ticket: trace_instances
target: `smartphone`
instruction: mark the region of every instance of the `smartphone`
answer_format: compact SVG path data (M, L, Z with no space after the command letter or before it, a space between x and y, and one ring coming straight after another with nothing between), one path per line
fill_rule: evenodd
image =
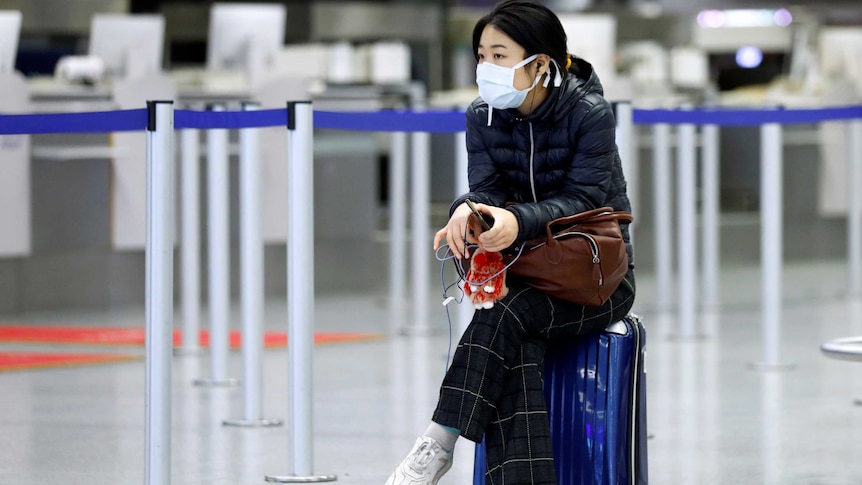
M478 211L477 207L475 205L471 200L467 199L466 202L469 207L477 219L484 230L490 230L493 224L493 219L482 213Z

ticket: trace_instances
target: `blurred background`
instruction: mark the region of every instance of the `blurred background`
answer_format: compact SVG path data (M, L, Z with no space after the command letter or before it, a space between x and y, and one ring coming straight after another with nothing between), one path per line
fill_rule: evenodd
M0 110L7 112L70 112L142 107L145 99L176 99L179 107L202 109L215 103L237 110L240 101L253 100L265 107L282 107L287 99L312 99L317 110L371 110L406 107L461 108L475 98L475 61L470 46L472 27L496 2L485 0L444 0L231 2L135 0L0 0L0 71L4 80ZM559 13L569 36L569 51L593 63L611 101L631 101L636 108L695 106L821 107L855 104L862 98L862 6L855 0L764 1L722 0L550 0L544 3ZM5 196L0 221L0 314L63 308L107 308L144 302L144 134L3 136L0 190ZM315 137L317 288L320 292L385 292L390 144L388 133L317 131ZM792 223L784 236L787 261L846 258L846 132L840 124L785 126L784 216ZM721 129L720 193L722 261L746 264L759 259L759 129L734 127ZM265 129L263 206L267 295L283 295L286 230L282 132ZM628 183L636 189L638 267L644 275L652 269L652 141L649 127L636 129L635 173ZM455 192L454 136L432 135L431 228L441 225ZM231 215L237 212L236 134L231 145ZM238 276L238 221L231 217L232 275ZM206 234L206 163L201 172L202 234Z

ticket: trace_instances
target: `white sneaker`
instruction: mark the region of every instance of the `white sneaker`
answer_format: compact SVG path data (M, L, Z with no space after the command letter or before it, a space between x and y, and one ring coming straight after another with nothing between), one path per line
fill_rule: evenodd
M432 438L423 436L417 439L411 452L395 470L385 483L385 485L435 485L442 476L452 467L453 451L446 451Z

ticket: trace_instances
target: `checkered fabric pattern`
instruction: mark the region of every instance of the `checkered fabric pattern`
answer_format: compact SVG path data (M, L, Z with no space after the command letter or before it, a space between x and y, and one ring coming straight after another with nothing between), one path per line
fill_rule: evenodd
M628 314L634 302L635 292L634 274L631 268L617 290L604 305L596 307L585 306L560 300L519 282L509 280L510 293L490 309L476 311L454 354L452 363L443 381L437 406L432 419L437 423L459 429L462 436L475 442L486 439L487 466L486 481L489 485L556 485L549 420L543 392L543 374L546 343L551 340L556 342L603 330L608 325L622 319Z

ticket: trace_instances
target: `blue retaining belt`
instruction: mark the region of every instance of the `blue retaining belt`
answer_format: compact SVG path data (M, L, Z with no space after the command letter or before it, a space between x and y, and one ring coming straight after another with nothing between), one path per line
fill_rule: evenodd
M689 110L647 110L637 109L633 110L634 124L682 124L734 126L755 126L769 123L794 124L818 123L826 121L836 121L862 118L862 106L816 109L796 109L792 110L780 109L737 110L707 109L702 108Z
M124 131L143 131L147 129L148 114L147 109L101 112L40 114L22 114L0 115L0 134L92 133L102 133ZM199 129L232 129L277 126L287 126L287 109L274 109L269 110L227 112L178 110L174 112L174 129L194 128Z
M357 112L338 112L314 111L314 128L362 131L451 133L465 131L466 122L464 112L458 111L429 111L421 112L399 111Z
M465 122L464 113L459 111L450 111L442 112L436 111L418 112L396 111L354 112L341 112L313 111L314 128L359 131L402 132L429 132L440 133L461 132L465 131ZM287 109L275 109L271 110L222 112L212 111L197 111L179 110L175 111L175 128L220 129L233 129L278 126L287 126Z
M862 119L862 106L818 109L725 110L719 109L666 110L633 110L634 123L639 124L680 124L738 126L754 126L768 123L795 124ZM452 133L465 131L465 115L459 111L401 111L345 112L314 111L314 128L359 131ZM146 109L104 112L0 115L0 135L59 133L92 133L126 131L142 131L146 129L148 114ZM175 129L232 129L287 126L287 108L253 111L205 111L175 110Z
M288 119L287 108L275 109L251 111L204 111L176 110L174 116L175 129L191 128L196 129L230 129L253 128L280 126L286 126Z
M148 114L147 109L128 110L103 112L44 114L24 114L0 115L0 134L33 134L56 133L97 133L117 131L143 131L147 128Z

